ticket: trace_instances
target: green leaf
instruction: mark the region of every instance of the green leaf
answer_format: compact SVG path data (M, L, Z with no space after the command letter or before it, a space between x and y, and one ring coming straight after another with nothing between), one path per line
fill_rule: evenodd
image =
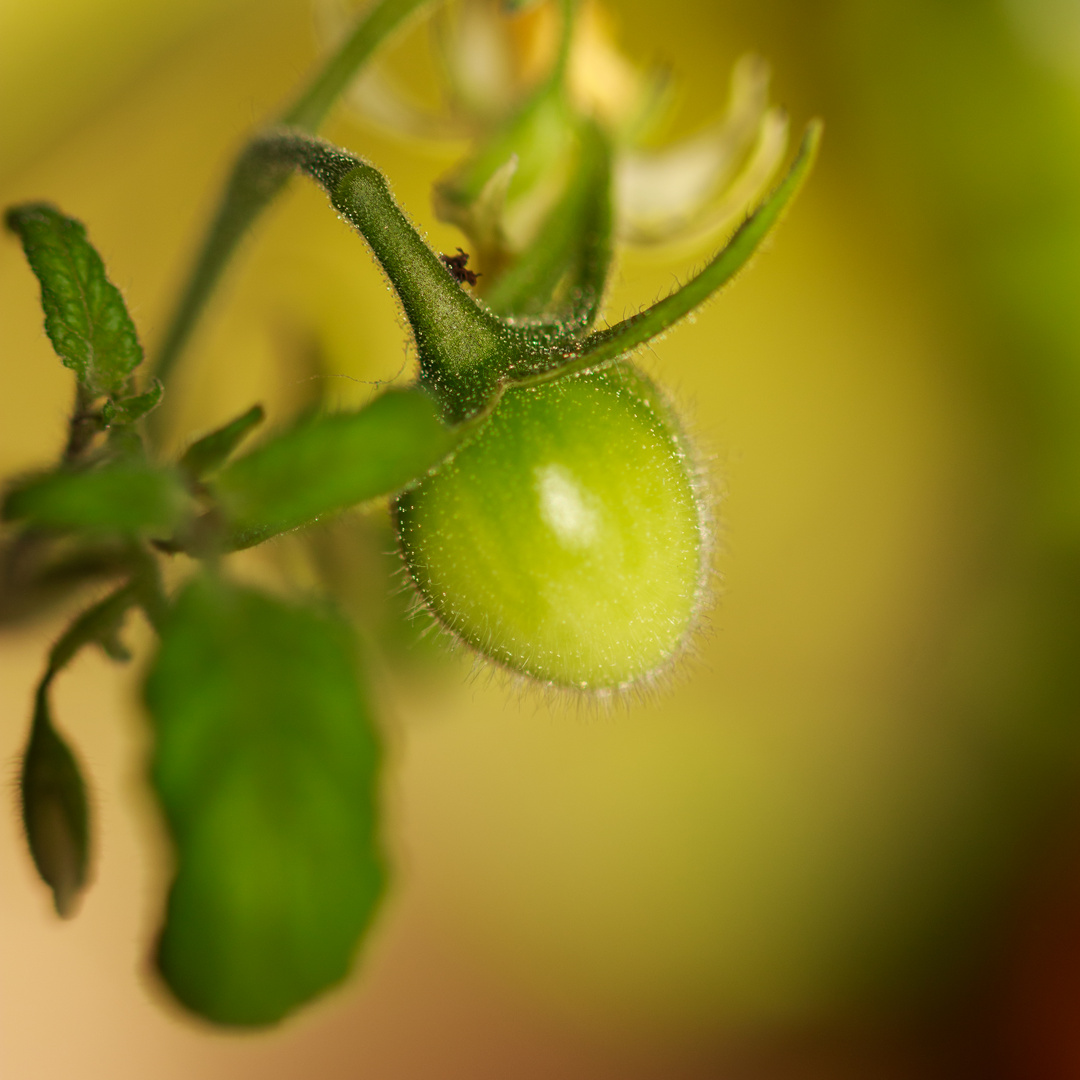
M128 425L134 423L153 410L160 403L164 390L163 384L156 378L152 386L144 393L116 400L111 399L106 402L102 410L102 420L105 425Z
M265 419L265 413L261 405L256 405L234 420L194 442L186 451L178 463L184 473L196 479L201 479L221 467L244 438Z
M31 736L24 755L20 784L23 821L30 850L38 873L51 889L57 913L64 919L74 914L75 903L86 882L89 863L89 815L86 787L74 755L52 725L47 698L48 678L38 689Z
M6 225L21 238L30 266L40 282L46 332L62 361L94 395L118 395L131 371L141 362L143 353L134 326L118 289L107 279L102 260L87 238L84 226L47 203L31 203L8 210Z
M401 489L439 463L463 437L466 428L449 428L441 421L435 401L423 390L416 387L406 390L389 390L358 411L326 415L305 421L227 466L211 484L229 529L229 548L247 547L347 507Z
M355 664L355 643L347 626L335 617L201 576L185 588L162 623L162 645L148 677L145 694L154 724L153 778L176 848L177 866L158 952L158 967L172 990L187 1007L217 1023L247 1025L270 1024L346 976L356 944L371 920L385 878L376 835L376 783L380 752Z
M173 469L158 467L137 459L120 462L89 471L62 470L42 475L23 483L8 493L3 504L3 518L7 520L25 520L37 526L66 530L82 530L98 533L116 533L171 532L183 521L191 506L191 500L177 472Z

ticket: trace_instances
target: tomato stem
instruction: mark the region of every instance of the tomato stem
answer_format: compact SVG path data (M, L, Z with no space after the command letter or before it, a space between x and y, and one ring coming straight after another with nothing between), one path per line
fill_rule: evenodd
M152 372L165 383L178 360L207 301L243 235L283 187L288 177L288 170L272 174L258 167L253 148L260 140L256 139L242 152L227 183L221 202L173 315L161 347L154 362ZM307 89L281 117L281 123L313 135L337 97L380 44L415 13L432 0L379 0L318 72Z

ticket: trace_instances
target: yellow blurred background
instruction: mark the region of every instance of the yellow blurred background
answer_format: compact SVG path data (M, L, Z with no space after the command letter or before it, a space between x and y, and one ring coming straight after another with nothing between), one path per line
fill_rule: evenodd
M59 619L0 635L0 750L13 792L0 826L0 1075L6 1080L177 1078L465 1080L1008 1076L1078 1076L1079 963L1080 904L1063 903L1075 862L1080 741L1080 17L1065 0L671 0L610 0L620 39L634 59L671 63L680 93L675 133L703 124L723 106L731 64L748 49L766 55L796 127L817 113L828 123L820 167L769 248L723 296L641 358L686 409L719 491L721 595L697 655L656 698L606 712L528 694L458 659L419 680L385 669L380 683L389 745L387 838L397 868L390 896L349 984L270 1033L236 1036L193 1022L170 1004L145 966L167 879L166 849L142 776L147 741L135 694L136 675L86 654L57 684L56 713L91 775L98 832L95 881L76 920L60 924L24 850L13 794L32 688ZM9 1L0 8L0 204L45 197L86 222L148 345L154 345L232 157L250 130L285 104L319 53L309 0ZM296 183L251 236L193 343L171 401L178 442L261 399L278 419L313 392L295 353L316 347L333 402L353 405L400 371L406 355L398 313L370 256L314 189ZM43 334L36 285L11 237L0 242L0 467L4 475L48 462L60 442L72 387ZM428 189L462 148L409 147L340 110L326 134L378 164L437 249L453 251L461 236L432 218ZM612 320L665 290L689 263L626 255L607 309ZM1062 1004L1060 1025L1030 1021L1036 1001Z

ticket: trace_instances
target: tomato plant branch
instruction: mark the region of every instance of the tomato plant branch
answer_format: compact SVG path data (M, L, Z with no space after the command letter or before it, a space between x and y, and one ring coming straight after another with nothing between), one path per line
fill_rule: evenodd
M284 186L290 170L267 171L248 147L242 152L227 183L217 214L212 222L153 366L154 374L164 382L169 378L202 310L243 235ZM317 74L310 86L282 116L282 123L310 133L316 131L336 98L377 47L406 20L432 0L379 0Z
M309 86L281 117L280 123L315 133L331 107L361 67L378 47L407 20L431 4L434 0L379 0L371 9L320 70Z
M78 461L84 454L101 428L101 416L93 410L94 395L81 381L76 384L75 400L68 427L68 438L61 457L65 463L72 464Z
M454 420L482 411L501 376L507 354L525 346L524 335L512 329L468 295L417 232L392 197L384 177L370 165L360 163L333 189L332 204L361 232L395 288L413 332L420 363L421 380L438 396Z

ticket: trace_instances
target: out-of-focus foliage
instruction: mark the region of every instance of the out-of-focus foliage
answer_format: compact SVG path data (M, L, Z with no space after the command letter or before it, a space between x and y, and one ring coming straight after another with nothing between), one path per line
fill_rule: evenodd
M402 487L444 457L460 436L442 424L436 404L423 389L389 391L358 412L344 412L306 420L223 469L212 485L220 500L234 547L243 547Z
M180 459L179 468L194 480L200 480L222 466L233 452L254 428L261 424L265 417L265 412L261 405L255 405L234 420L198 439L189 446Z
M153 778L178 851L178 869L170 894L157 960L171 988L192 1010L221 1024L272 1023L347 973L359 935L369 922L384 879L375 834L374 778L379 757L370 708L357 680L354 642L345 623L204 577L191 582L175 602L162 629L162 646L147 681L146 698L154 726Z
M30 741L25 754L21 779L23 821L34 862L41 876L51 888L57 913L64 918L72 913L78 894L85 885L89 864L89 817L85 781L69 747L53 726L46 693L38 693Z
M3 503L3 516L8 521L25 520L39 526L62 530L82 529L102 533L156 533L167 536L182 520L192 503L175 469L151 465L144 461L123 461L87 471L61 470L21 483L7 494Z

